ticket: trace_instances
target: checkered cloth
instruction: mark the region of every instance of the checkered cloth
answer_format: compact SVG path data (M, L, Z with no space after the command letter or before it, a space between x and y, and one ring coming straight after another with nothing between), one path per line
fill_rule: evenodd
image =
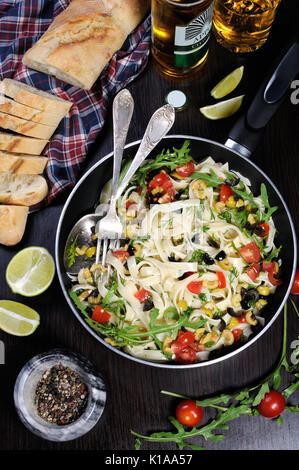
M22 64L23 55L38 39L48 28L55 17L68 6L71 0L0 0L0 79L12 78L57 95L74 103L68 116L63 119L43 153L50 159L45 173L49 187L49 194L46 202L49 203L64 191L73 187L80 173L80 166L88 154L88 150L98 136L104 124L106 115L112 100L118 91L125 87L141 73L147 64L150 40L150 20L149 16L131 33L123 45L122 49L116 52L105 68L91 91L83 90L65 83L48 75L31 70Z

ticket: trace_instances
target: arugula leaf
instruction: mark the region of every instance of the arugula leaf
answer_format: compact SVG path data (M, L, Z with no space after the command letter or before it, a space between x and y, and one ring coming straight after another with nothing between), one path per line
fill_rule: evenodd
M195 172L191 175L192 180L193 179L199 179L205 181L208 185L208 187L218 187L218 186L223 184L223 180L222 182L220 179L212 169L210 169L210 174L207 173Z
M278 208L277 206L272 207L270 206L268 196L266 187L264 183L262 183L260 188L261 194L260 196L262 201L264 205L267 210L267 212L262 214L262 220L266 222L268 222L270 219L272 215Z
M77 255L76 251L77 243L78 234L75 238L70 240L70 244L68 246L67 250L66 250L67 266L70 267L75 263L75 259Z

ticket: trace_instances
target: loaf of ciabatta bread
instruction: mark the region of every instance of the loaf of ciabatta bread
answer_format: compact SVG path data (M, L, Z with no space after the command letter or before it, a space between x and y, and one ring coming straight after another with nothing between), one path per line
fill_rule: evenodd
M114 53L119 50L130 32L140 23L149 8L150 0L72 0L68 7L56 17L48 29L38 41L24 55L23 62L26 66L53 76L75 86L85 89L90 89Z

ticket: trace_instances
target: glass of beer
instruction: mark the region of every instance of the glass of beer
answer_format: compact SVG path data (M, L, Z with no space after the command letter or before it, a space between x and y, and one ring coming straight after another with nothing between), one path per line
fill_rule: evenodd
M217 41L225 47L230 50L237 53L245 53L255 51L261 47L267 40L279 4L281 0L215 0L214 6L213 27L213 32Z
M152 27L152 54L159 69L168 76L181 78L189 75L200 68L205 63L208 53L208 44L212 25L213 7L213 0L151 0Z

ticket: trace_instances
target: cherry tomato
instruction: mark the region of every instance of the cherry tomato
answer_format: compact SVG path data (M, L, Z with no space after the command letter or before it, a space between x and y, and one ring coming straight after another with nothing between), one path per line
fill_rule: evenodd
M277 286L282 285L283 283L282 279L278 278L275 277L277 273L274 271L268 273L268 278L272 285Z
M203 415L203 408L197 405L195 401L191 400L184 400L177 406L176 411L176 417L178 421L182 424L186 426L194 427L198 425L202 421Z
M138 299L141 303L143 303L148 299L152 296L151 295L150 291L146 290L147 289L142 288L134 294L134 297Z
M299 269L296 270L294 281L293 284L291 291L292 294L299 294Z
M218 271L216 272L218 279L218 287L221 288L225 288L226 286L226 280L225 276L222 271Z
M269 391L271 392L266 393L264 397L261 401L258 406L258 410L261 415L267 418L274 418L280 415L284 411L285 407L285 399L282 394L274 390Z
M114 257L118 258L122 263L128 258L129 258L130 255L128 251L121 250L117 250L117 251L111 253Z
M189 331L180 331L179 330L177 339L176 341L180 343L183 347L191 345L194 343L195 339L194 333Z
M149 186L150 189L154 189L159 186L160 187L164 190L166 191L172 188L172 183L171 179L168 174L167 174L163 172L158 173L160 174L155 175L153 179L150 181Z
M258 277L260 270L260 264L256 264L258 263L254 264L253 264L246 269L246 272L250 279L254 281Z
M234 341L237 342L238 342L242 333L242 330L240 329L233 329L232 332L234 336Z
M238 322L241 323L247 323L246 316L246 314L243 315L239 317L238 318Z
M202 281L192 281L187 285L187 289L192 293L196 294L200 294L200 293L202 289Z
M129 210L134 210L136 213L137 209L137 205L134 202L128 201L126 203L126 210L131 209Z
M111 315L102 307L98 305L94 308L94 309L92 313L92 320L99 323L106 323L110 319Z
M276 266L274 262L263 262L262 265L262 270L267 272L271 272L276 270Z
M242 256L246 263L258 263L260 260L261 256L260 251L256 243L252 242L240 248L240 252Z
M230 186L226 185L221 185L220 192L220 201L222 202L226 202L229 198L229 197L233 195L233 192Z
M259 225L259 227L263 229L263 233L259 236L263 237L266 237L269 233L270 228L268 223L266 222L264 223Z
M191 175L195 170L194 163L191 161L186 164L187 165L181 166L176 168L176 172L179 176L183 177L187 177Z
M175 353L176 357L176 362L183 365L186 364L191 364L195 362L196 358L196 350L194 346L195 345L189 345L180 350Z

